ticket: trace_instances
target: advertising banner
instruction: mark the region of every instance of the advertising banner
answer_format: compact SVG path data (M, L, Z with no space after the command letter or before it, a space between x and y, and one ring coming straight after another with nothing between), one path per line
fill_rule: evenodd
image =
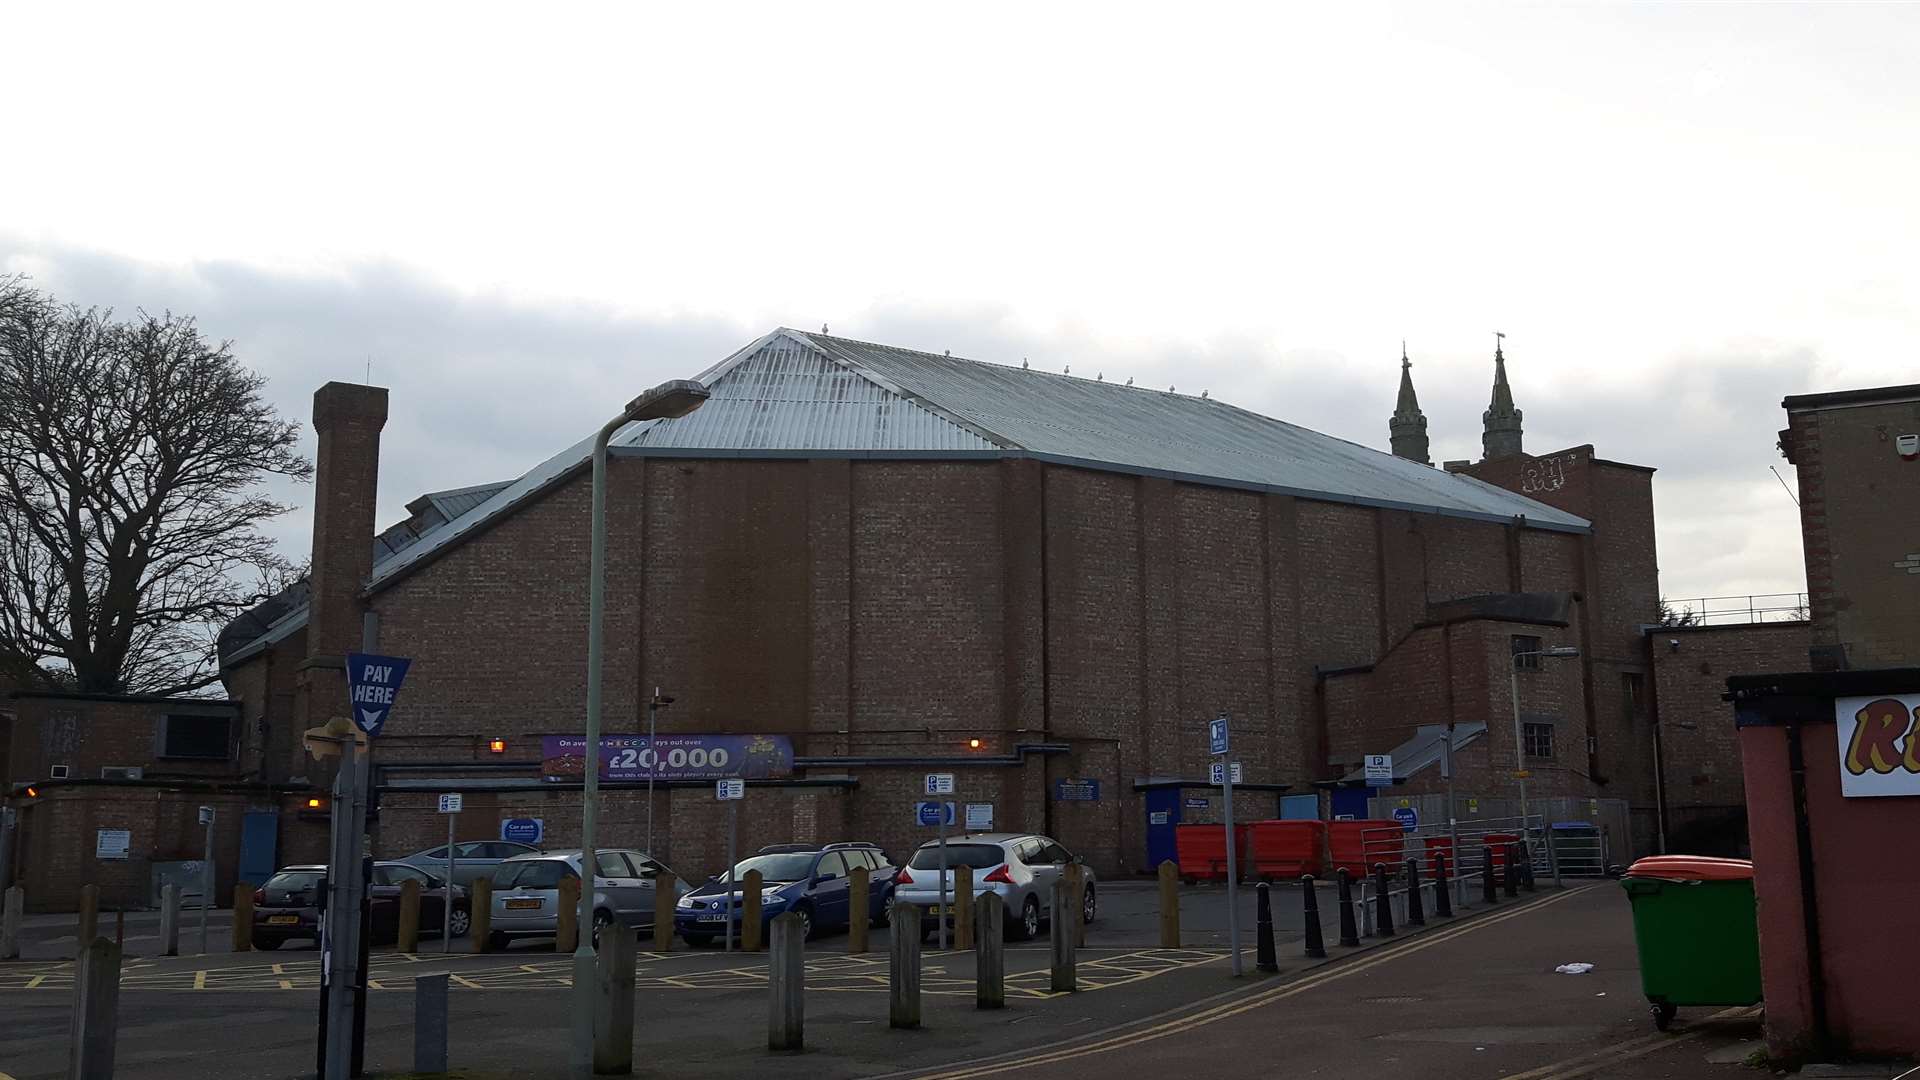
M652 746L645 735L602 736L598 754L600 781L646 781L657 760L659 768L651 774L657 780L771 779L792 775L793 751L789 737L776 735L662 734ZM580 736L543 736L543 778L549 782L577 782L585 779L585 738Z
M1846 797L1893 796L1920 796L1920 730L1920 693L1836 698L1835 709L1842 795Z

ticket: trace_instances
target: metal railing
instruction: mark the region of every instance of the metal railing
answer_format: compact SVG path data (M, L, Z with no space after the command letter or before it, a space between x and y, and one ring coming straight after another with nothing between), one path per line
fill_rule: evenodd
M1734 625L1748 623L1805 621L1809 616L1807 593L1781 593L1675 599L1663 599L1660 604L1665 612L1685 620L1679 625Z

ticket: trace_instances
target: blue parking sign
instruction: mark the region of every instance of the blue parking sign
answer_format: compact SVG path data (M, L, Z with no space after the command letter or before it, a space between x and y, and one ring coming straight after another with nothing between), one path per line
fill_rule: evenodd
M1227 753L1229 749L1229 720L1227 714L1223 713L1209 723L1209 737L1210 753L1217 755Z
M953 825L956 819L956 811L954 802L922 801L917 804L916 813L918 823L923 826Z
M377 736L386 721L410 664L410 659L369 654L349 653L346 659L352 721L369 736Z

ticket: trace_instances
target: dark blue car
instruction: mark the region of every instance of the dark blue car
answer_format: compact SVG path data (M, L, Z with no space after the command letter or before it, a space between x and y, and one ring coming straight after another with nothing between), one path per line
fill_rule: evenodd
M826 845L779 845L738 863L728 875L713 879L680 899L675 910L675 929L691 946L705 946L726 933L730 921L737 935L741 893L737 882L756 869L762 875L762 923L791 910L803 919L805 936L848 926L850 911L849 882L852 869L865 868L869 873L868 910L873 927L886 926L891 909L897 868L876 844L840 843Z

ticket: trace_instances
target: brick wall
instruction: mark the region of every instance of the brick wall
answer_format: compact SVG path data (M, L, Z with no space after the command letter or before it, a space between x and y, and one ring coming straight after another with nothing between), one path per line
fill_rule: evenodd
M1815 666L1835 666L1837 648L1853 669L1920 665L1920 459L1903 460L1894 449L1898 434L1920 434L1920 390L1892 387L1876 400L1830 400L1835 394L1786 399L1790 426L1783 434L1783 447L1797 468L1813 642L1825 655Z
M7 757L9 774L1 780L23 783L47 781L51 764L69 765L71 779L99 779L104 766L138 766L151 778L238 778L243 770L240 708L233 704L196 699L156 700L53 696L15 697L7 708L15 715ZM230 716L229 756L223 760L160 757L159 730L168 714Z

